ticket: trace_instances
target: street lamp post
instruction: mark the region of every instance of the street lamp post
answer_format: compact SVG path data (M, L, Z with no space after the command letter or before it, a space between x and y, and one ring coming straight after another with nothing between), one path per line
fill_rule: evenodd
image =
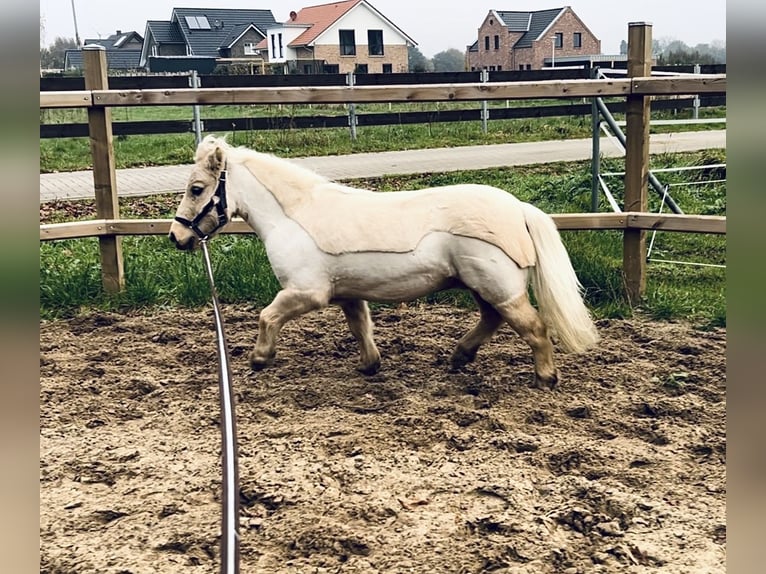
M71 4L74 24L75 36L76 43L78 48L82 47L81 46L81 43L78 30L75 6L74 0L71 0Z

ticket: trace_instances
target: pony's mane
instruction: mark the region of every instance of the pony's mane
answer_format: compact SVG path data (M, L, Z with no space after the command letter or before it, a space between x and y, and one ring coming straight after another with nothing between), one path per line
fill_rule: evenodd
M256 151L243 146L232 146L223 138L207 135L200 144L195 155L195 161L202 159L219 147L223 152L227 162L244 165L275 197L283 207L304 202L319 185L330 183L328 179L304 167L274 155Z

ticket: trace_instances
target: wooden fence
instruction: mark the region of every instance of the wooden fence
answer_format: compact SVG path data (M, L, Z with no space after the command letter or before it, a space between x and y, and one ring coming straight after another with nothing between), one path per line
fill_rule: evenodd
M725 234L726 217L646 213L647 199L650 97L658 95L726 94L726 74L695 76L651 77L651 26L643 23L629 24L628 77L602 80L587 79L448 84L323 86L132 89L109 90L104 50L97 46L84 49L85 90L40 92L40 108L87 108L98 219L93 221L40 225L40 241L97 236L100 243L103 287L110 293L125 287L120 238L124 235L162 235L168 232L171 220L123 220L119 218L111 116L111 107L158 105L208 105L463 101L565 98L620 97L626 99L627 138L625 190L625 213L553 214L558 226L566 230L623 229L623 269L627 294L634 301L639 301L644 292L646 271L645 230L653 229L670 231ZM243 221L233 221L225 230L231 233L252 233Z
M204 118L204 130L209 132L264 130L338 128L348 127L351 120L359 127L370 126L479 121L483 119L494 120L591 115L591 103L563 102L559 104L510 107L442 109L419 111L411 110L361 113L356 109L352 119L350 107L343 113L311 113L240 117ZM216 88L257 87L279 89L287 87L345 86L350 78L344 74L322 74L318 75L265 76L261 75L199 75L200 87ZM364 86L387 85L458 84L482 82L482 75L478 72L456 72L450 73L364 74L355 75L353 85ZM483 75L485 83L531 81L588 79L593 76L591 69L564 68L543 70L490 72ZM191 119L124 121L114 122L112 127L114 136L195 132L195 127ZM185 75L167 76L114 76L109 78L110 88L119 90L146 89L181 89L189 87L189 77ZM698 107L726 106L726 96L706 96L652 100L651 111L675 111ZM40 138L88 137L88 123L40 123ZM40 78L40 92L84 90L84 77ZM693 66L653 66L651 72L692 73ZM625 112L625 101L606 103L612 114ZM701 66L702 74L725 72L725 65Z

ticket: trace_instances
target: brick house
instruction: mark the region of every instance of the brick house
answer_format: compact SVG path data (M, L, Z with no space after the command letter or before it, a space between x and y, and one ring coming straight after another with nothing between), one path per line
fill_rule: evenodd
M560 8L532 11L508 11L490 10L479 28L476 42L466 48L466 68L471 71L485 69L492 71L535 70L554 66L558 58L582 58L601 54L601 43L568 5Z
M258 45L258 49L268 52L268 61L275 72L307 74L336 73L387 73L408 71L408 47L417 45L408 35L365 0L348 0L302 8L299 12L291 11L288 20L267 30L267 38Z

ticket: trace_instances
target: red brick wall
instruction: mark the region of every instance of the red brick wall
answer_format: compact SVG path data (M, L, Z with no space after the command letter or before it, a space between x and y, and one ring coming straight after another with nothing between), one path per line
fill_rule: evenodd
M356 56L341 56L339 45L315 45L315 59L320 60L326 60L328 64L339 64L339 73L346 73L355 70L356 64L368 64L368 73L382 73L382 67L384 63L391 64L393 73L406 72L408 69L408 54L406 45L384 45L384 56L369 56L367 44L356 44Z

